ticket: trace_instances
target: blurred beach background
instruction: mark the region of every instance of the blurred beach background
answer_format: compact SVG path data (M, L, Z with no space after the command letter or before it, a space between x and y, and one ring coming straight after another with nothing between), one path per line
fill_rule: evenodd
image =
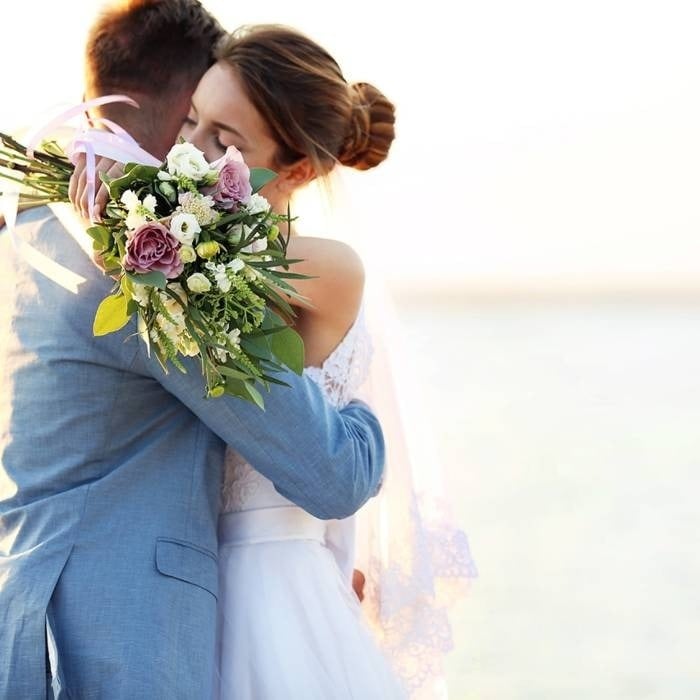
M373 82L397 104L397 139L389 161L375 171L340 175L331 205L312 192L300 198L296 211L308 233L352 239L389 287L402 322L401 350L415 369L416 394L432 426L460 524L468 533L480 576L453 615L456 647L449 659L449 686L454 700L694 700L700 696L697 654L700 643L700 518L697 503L700 444L700 93L699 8L695 2L610 0L579 2L497 0L453 4L443 0L418 6L362 1L332 7L320 2L235 3L211 0L204 3L228 29L250 22L282 22L305 31L335 54L348 79ZM82 41L100 2L53 3L33 0L3 10L1 125L6 129L40 119L50 106L80 101Z

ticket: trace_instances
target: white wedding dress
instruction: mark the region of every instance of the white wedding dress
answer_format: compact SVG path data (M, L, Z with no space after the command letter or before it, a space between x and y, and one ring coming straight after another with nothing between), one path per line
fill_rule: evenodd
M269 481L233 452L228 452L225 472L222 511L219 523L219 593L218 666L214 682L216 700L390 700L408 697L364 620L359 602L352 589L347 570L342 572L332 550L332 529L339 521L323 521L312 516L279 494ZM361 316L321 368L308 368L305 373L317 382L330 402L340 406L350 401L367 374L371 354L370 339Z

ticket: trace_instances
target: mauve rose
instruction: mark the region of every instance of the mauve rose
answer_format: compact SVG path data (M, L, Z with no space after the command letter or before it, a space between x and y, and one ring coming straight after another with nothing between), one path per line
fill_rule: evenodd
M175 278L182 273L184 265L179 256L179 243L166 227L157 222L150 222L141 226L133 232L131 239L127 242L125 261L125 267L138 273L147 273L153 271L162 272L168 280Z
M212 168L218 170L218 180L216 184L209 188L204 189L203 192L212 196L219 208L226 210L235 210L239 204L249 202L252 192L250 181L250 172L239 151L235 147L230 146L223 157L211 164Z

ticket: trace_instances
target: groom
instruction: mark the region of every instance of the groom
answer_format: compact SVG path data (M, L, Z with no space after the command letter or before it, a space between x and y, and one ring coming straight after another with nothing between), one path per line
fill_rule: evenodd
M292 388L274 387L266 399L266 412L230 396L206 401L199 364L190 361L187 375L174 370L167 374L146 353L131 324L122 333L96 338L91 330L95 309L113 284L93 265L87 252L47 207L20 215L16 236L83 279L76 294L28 264L4 232L0 240L0 699L34 700L46 698L184 700L210 697L218 583L216 530L224 449L228 443L274 483L279 492L319 518L346 518L376 493L383 469L383 440L377 421L365 406L356 402L339 411L328 406L312 381L289 374L283 377ZM143 109L109 114L159 157L174 140L198 77L208 65L219 26L194 0L132 0L102 17L89 36L87 95L121 92L137 98Z

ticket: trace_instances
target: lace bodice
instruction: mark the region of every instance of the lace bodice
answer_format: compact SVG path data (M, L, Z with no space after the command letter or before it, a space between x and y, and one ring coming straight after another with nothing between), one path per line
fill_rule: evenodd
M354 324L340 343L324 362L321 367L308 367L304 374L317 383L330 403L337 407L347 404L355 395L367 376L372 353L370 336L361 313ZM275 489L271 481L253 469L240 455L231 449L227 450L222 493L222 512L231 512L284 505L290 505L290 501L279 494Z

